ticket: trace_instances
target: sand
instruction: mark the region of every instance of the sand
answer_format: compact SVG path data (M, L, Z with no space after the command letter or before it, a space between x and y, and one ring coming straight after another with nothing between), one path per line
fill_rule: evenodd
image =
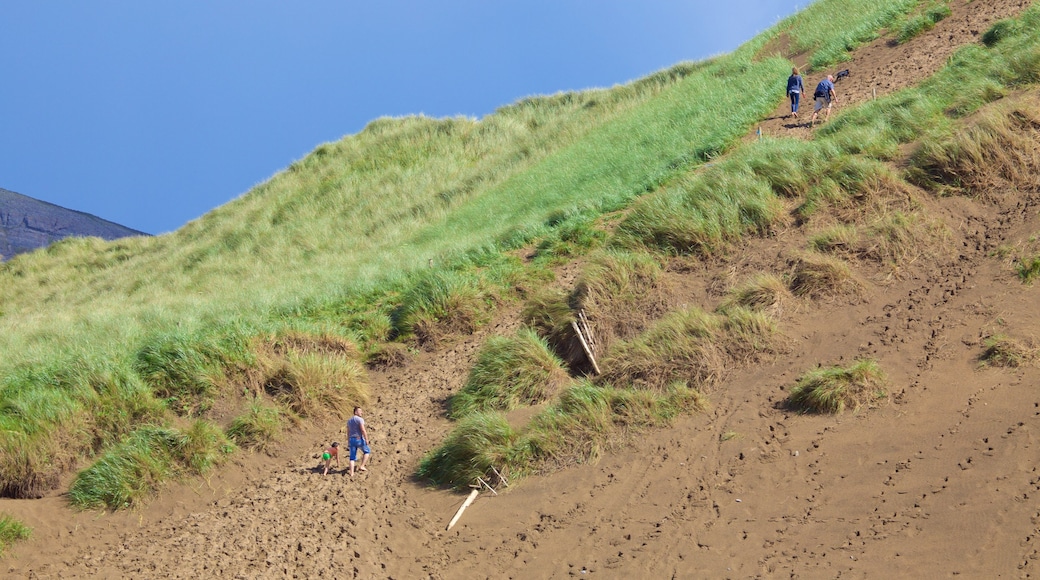
M709 411L680 418L670 428L646 432L590 464L524 480L495 497L483 493L449 533L443 529L466 495L430 488L413 478L417 463L452 427L444 417L446 399L460 388L482 342L492 334L511 334L519 324L516 310L502 312L492 325L447 347L420 355L403 367L372 373L374 400L365 409L374 454L368 472L349 478L342 469L324 478L316 467L324 443L345 439L341 421L290 434L272 455L242 453L208 480L169 486L155 501L135 512L104 515L70 511L60 493L40 500L0 500L0 508L35 528L34 539L18 544L0 565L3 575L15 578L531 578L580 577L693 578L1034 577L1040 564L1040 367L986 368L978 366L982 338L996 332L1028 339L1040 328L1038 288L1023 285L995 250L1003 245L1022 246L1040 230L1040 193L1004 191L981 202L959 197L928 200L927 213L946 221L951 249L938 258L916 260L897 272L859 263L868 288L862 296L792 304L779 319L788 344L781 356L738 370L712 392ZM1027 1L954 2L954 16L903 47L880 40L858 50L847 67L854 74L838 86L842 104L863 98L874 84L882 93L906 86L939 67L956 46L976 40L992 21L1020 12ZM782 404L796 377L816 365L844 364L859 356L876 357L890 378L891 403L838 416L802 415ZM712 309L719 301L718 283L739 281L743 272L777 270L805 245L804 233L793 230L753 240L715 263L677 262L666 275L687 290L679 299ZM767 121L767 131L802 131L778 118ZM573 265L558 284L572 284Z

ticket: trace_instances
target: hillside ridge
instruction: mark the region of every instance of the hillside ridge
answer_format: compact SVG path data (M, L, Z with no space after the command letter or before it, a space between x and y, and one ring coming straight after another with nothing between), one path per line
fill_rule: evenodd
M1035 467L1040 397L1021 387L1037 383L1037 368L978 369L982 342L997 331L1022 336L1036 330L1035 294L1015 278L1006 259L1010 248L1027 248L1040 228L1040 192L1008 186L997 195L932 197L921 191L879 191L865 196L865 205L941 221L939 251L926 245L898 268L862 257L872 249L847 249L865 288L862 292L793 300L777 315L787 341L782 352L748 367L730 369L712 392L709 412L678 418L673 426L609 443L597 464L580 465L527 481L495 498L482 497L449 534L442 527L462 499L456 493L426 488L414 478L415 464L453 428L445 416L446 401L461 388L484 340L512 333L520 324L518 308L508 304L485 327L418 353L401 366L369 371L375 397L367 409L376 454L369 473L350 479L341 473L325 478L315 473L316 453L327 440L343 438L342 425L330 422L293 436L274 457L249 455L237 458L205 484L172 486L153 508L97 519L93 514L69 514L54 496L31 508L0 500L0 509L53 521L37 539L16 547L12 561L0 564L13 575L48 577L331 576L378 577L566 577L588 575L662 577L814 577L959 574L1030 574L1035 555L1034 509L1022 509L1036 489ZM662 282L670 308L693 304L711 312L751 272L789 273L797 266L811 233L795 220L793 202L786 201L791 216L773 231L739 242L710 260L691 255L666 259ZM788 390L803 370L866 356L878 358L890 375L891 404L835 417L801 414L785 405ZM582 264L573 262L558 269L552 285L570 291ZM1015 14L1024 4L1016 1L989 4L988 23ZM869 69L857 50L848 66ZM1030 98L1028 93L1006 95L1009 103ZM954 18L972 5L955 1ZM966 521L986 529L981 541Z

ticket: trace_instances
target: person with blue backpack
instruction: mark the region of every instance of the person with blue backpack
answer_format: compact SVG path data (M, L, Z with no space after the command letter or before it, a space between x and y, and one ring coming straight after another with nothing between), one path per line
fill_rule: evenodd
M810 123L810 127L813 126L821 109L826 108L826 118L828 121L832 105L836 100L836 95L834 89L834 79L833 75L827 75L827 77L819 83L814 93L814 97L815 101L814 110Z
M804 90L803 80L797 67L794 67L787 83L787 93L791 102L791 113L794 118L798 118L798 112L800 100L800 95Z

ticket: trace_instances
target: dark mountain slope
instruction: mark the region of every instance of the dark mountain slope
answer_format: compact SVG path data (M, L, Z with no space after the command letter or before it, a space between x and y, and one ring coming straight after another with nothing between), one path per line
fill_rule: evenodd
M0 188L0 258L7 259L15 255L46 246L55 241L72 236L86 237L91 236L109 240L130 236L149 235L144 233L97 217L93 215L69 209Z

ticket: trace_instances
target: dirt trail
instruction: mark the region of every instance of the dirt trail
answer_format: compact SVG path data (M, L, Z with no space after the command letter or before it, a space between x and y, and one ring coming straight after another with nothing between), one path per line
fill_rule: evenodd
M831 113L914 85L934 72L960 47L968 43L979 42L982 34L996 21L1016 15L1032 4L1031 0L955 0L950 3L951 15L935 25L933 29L900 45L895 45L892 36L883 36L856 50L851 61L837 64L820 71L807 72L803 74L805 89L799 109L799 118L790 117L790 102L785 98L773 115L758 125L763 135L807 138L812 135L808 125L813 111L812 94L816 86L826 75L849 69L849 77L837 81L835 89L838 100ZM802 68L806 65L806 56L801 55L793 61Z
M103 516L69 512L60 496L33 502L0 501L0 508L35 527L35 539L17 545L0 567L11 578L467 578L640 577L757 578L966 577L1037 577L1040 571L1040 368L978 369L981 338L997 330L1013 336L1034 336L1040 328L1037 289L1022 285L994 251L1003 246L1020 246L1040 231L1040 192L1001 192L986 202L955 198L927 201L929 215L943 218L950 230L950 250L940 259L915 261L899 274L866 267L870 290L863 298L821 303L800 302L785 312L779 325L790 341L783 356L733 373L712 395L709 412L681 418L669 429L646 433L625 451L608 454L598 463L530 479L497 497L481 496L450 533L443 529L463 497L427 487L411 478L419 459L448 433L444 403L462 384L480 345L491 334L511 334L518 325L515 309L502 313L494 324L444 350L423 354L403 368L372 374L374 400L366 409L374 453L369 471L352 479L340 472L322 478L314 455L328 439L345 440L340 423L298 434L275 457L243 456L206 484L173 487L141 512ZM1025 8L1027 1L953 2L954 16L904 47L889 47L883 39L856 52L849 83L838 87L852 98L886 77L886 91L905 86L942 64L955 44L972 41L991 22ZM877 358L892 382L893 403L877 410L835 417L794 414L781 405L796 377L815 365L845 362L863 354ZM755 239L716 264L685 263L667 274L690 290L680 298L710 308L718 301L714 283L777 268L805 244L804 232L792 231L767 239ZM912 64L904 51L932 57ZM573 267L559 283L573 284Z

